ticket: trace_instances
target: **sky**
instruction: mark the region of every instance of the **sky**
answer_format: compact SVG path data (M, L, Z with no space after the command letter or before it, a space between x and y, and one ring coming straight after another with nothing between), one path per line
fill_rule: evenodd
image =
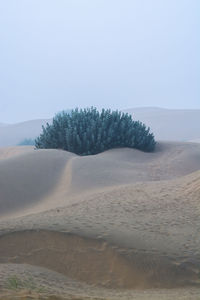
M90 107L120 109L148 106L171 108L187 108L200 109L200 0L194 0L26 0L0 0L0 123L13 123L32 119L49 118L59 111L79 107Z

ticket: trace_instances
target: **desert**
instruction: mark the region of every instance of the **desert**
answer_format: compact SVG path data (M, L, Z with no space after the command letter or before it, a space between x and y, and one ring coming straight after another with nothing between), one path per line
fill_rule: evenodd
M0 300L200 300L200 80L199 0L8 0L1 0L0 6Z
M0 280L2 299L14 297L8 283L14 281L16 285L15 297L41 297L46 298L55 296L67 299L103 299L172 299L198 299L200 282L200 239L199 235L200 159L200 143L158 142L154 153L147 153L134 149L124 148L112 149L96 155L86 156L79 156L63 150L47 149L36 149L30 146L1 148L0 157L1 176L0 181ZM32 283L25 283L28 277Z

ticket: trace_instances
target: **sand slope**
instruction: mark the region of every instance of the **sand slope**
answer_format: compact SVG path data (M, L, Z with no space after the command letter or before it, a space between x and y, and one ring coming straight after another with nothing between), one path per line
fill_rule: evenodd
M13 124L5 124L2 126L0 126L0 147L4 147L17 145L25 139L27 138L30 139L34 139L41 133L42 129L42 125L46 125L47 122L51 122L51 120L41 119L37 119L39 120L32 120L24 122Z
M44 299L53 300L95 300L110 299L117 300L121 299L128 300L169 300L173 299L180 300L195 300L199 299L199 289L195 287L174 289L159 289L137 290L119 290L107 289L100 287L83 284L82 282L76 281L60 274L54 271L50 271L45 268L32 266L27 264L0 264L0 273L8 276L0 277L0 300L19 300L37 299L46 300ZM17 290L5 289L1 289L2 283L9 286L9 282L14 276L21 281L22 288Z
M15 213L24 214L30 205L32 213L34 208L41 206L41 210L45 210L59 206L64 206L79 201L80 196L96 193L107 188L116 187L126 184L133 184L137 182L145 182L172 179L185 175L200 169L200 145L193 143L158 143L155 153L146 153L133 149L113 149L97 155L84 157L80 157L68 152L59 150L35 150L29 146L24 153L26 147L21 147L21 155L14 155L19 151L20 147L6 149L17 149L9 152L15 156L0 161L0 166L2 171L0 174L0 214L2 215Z
M33 151L31 150L34 150L34 147L32 146L15 146L11 147L11 146L9 147L0 147L0 160L9 158L13 157L23 154L25 154Z
M80 157L70 153L59 150L35 150L30 147L26 148L10 148L0 152L0 167L2 171L0 175L0 278L5 279L9 265L18 263L22 266L31 265L37 268L42 267L49 272L57 272L76 282L82 282L82 292L87 290L87 284L109 288L145 289L150 288L175 288L195 286L200 286L200 208L199 204L200 194L200 145L195 143L163 143L158 143L155 153L145 153L131 149L114 149L94 156ZM135 299L133 294L129 297Z
M0 162L0 216L4 216L9 213L18 211L27 207L28 206L34 206L38 201L42 201L46 194L51 192L56 184L59 184L59 180L66 163L74 155L63 151L45 150L47 151L35 150L28 148L26 152L23 152L24 148L23 147L22 153L6 159L1 159Z
M132 115L134 119L139 120L149 126L156 137L156 139L176 141L188 141L198 139L200 138L199 128L200 110L185 109L166 109L155 107L144 107L140 108L132 108L124 110Z

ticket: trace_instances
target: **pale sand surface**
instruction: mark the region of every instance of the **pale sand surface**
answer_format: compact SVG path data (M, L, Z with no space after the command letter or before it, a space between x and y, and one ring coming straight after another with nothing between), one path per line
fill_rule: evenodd
M25 154L33 151L31 150L34 150L34 147L32 146L17 146L11 147L12 146L8 147L0 147L0 160L5 159L6 159L17 156L23 154Z
M127 300L169 300L173 299L182 300L199 300L200 298L199 289L192 287L185 288L167 289L130 290L110 289L102 288L85 284L81 282L73 280L56 272L48 270L44 268L21 264L7 264L1 264L0 269L2 276L2 286L7 287L9 283L9 279L14 277L14 275L21 280L22 288L15 290L11 290L7 288L0 289L0 300L6 300L21 299L26 300L30 299L67 300L93 300L97 299L116 300L122 299Z
M155 153L145 153L130 149L114 149L94 156L82 157L59 150L35 150L31 147L6 149L0 151L0 282L1 294L7 297L6 282L14 274L21 278L32 276L40 286L45 286L45 297L52 293L67 297L80 296L79 300L85 297L108 299L200 299L200 192L200 145L195 143L174 143L159 143ZM34 290L34 298L39 297L40 293Z
M0 213L1 217L17 215L20 216L29 213L45 211L49 208L55 208L59 206L65 206L79 202L83 195L92 195L99 191L101 192L111 188L117 188L122 185L127 184L134 184L138 182L145 182L145 186L150 181L159 181L169 179L175 179L193 172L200 169L200 145L195 143L159 143L155 153L144 153L140 151L132 149L114 149L94 156L80 157L68 152L59 150L35 150L28 148L26 153L0 161L0 167L2 172L0 174Z
M144 123L151 128L152 132L154 133L157 140L162 139L160 140L187 141L198 139L200 139L199 125L200 113L199 109L195 110L189 109L166 109L155 107L142 107L140 108L136 108L128 109L124 110L132 115L134 120L139 120Z

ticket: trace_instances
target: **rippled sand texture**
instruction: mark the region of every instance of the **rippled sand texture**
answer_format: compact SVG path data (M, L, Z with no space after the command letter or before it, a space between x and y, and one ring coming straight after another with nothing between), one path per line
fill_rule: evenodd
M89 298L94 299L176 299L199 299L200 291L200 179L200 144L190 143L158 143L155 153L145 153L131 149L115 149L93 156L81 157L59 150L35 150L31 147L0 148L0 295L6 299L10 297L26 297L28 291L30 299L45 299L54 295L68 299L85 299ZM18 288L12 289L13 279ZM29 277L30 282L26 282Z

